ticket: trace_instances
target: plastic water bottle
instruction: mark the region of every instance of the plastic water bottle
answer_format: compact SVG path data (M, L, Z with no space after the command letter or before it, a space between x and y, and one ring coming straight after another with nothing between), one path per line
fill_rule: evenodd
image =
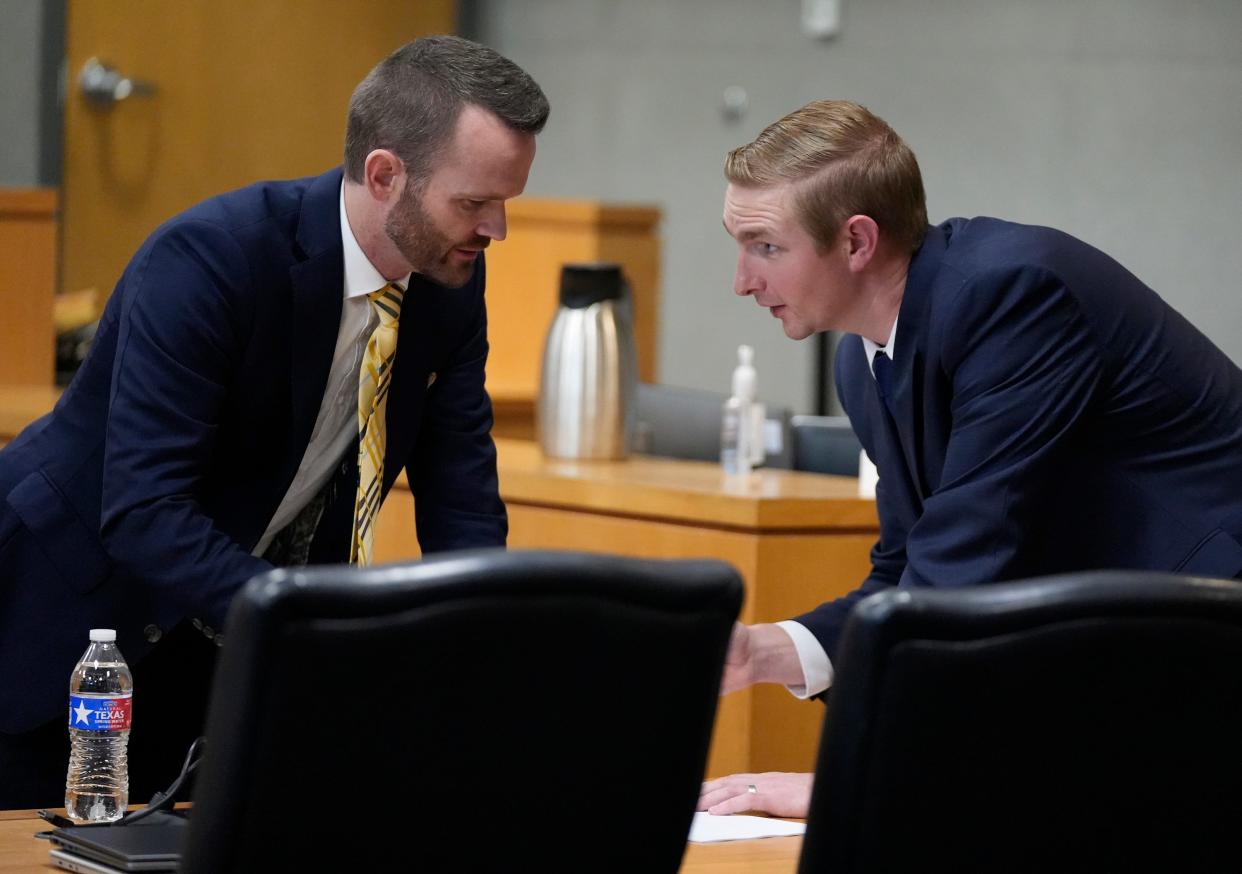
M128 777L127 746L132 714L132 675L115 643L116 633L111 629L91 629L90 644L71 675L69 726L71 749L66 786L65 805L69 818L77 822L111 822L122 816L128 803Z

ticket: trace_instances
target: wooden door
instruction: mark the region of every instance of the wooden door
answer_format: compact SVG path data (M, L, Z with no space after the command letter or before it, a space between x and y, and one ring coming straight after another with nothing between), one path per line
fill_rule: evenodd
M454 0L176 0L68 0L61 289L68 291L93 287L109 293L133 252L159 223L204 198L260 179L308 176L341 163L347 102L355 85L381 57L421 34L453 31L455 12ZM90 57L105 61L126 77L151 83L156 91L149 96L134 95L110 106L94 106L79 91L78 76Z

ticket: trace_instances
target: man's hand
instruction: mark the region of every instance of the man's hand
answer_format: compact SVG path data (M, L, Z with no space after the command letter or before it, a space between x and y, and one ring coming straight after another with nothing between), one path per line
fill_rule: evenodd
M735 622L727 652L720 690L723 695L763 681L794 686L805 684L803 672L793 641L786 632L775 624L762 624L749 626Z
M729 642L721 684L720 694L725 694L753 685L750 643L750 627L735 621Z
M814 775L809 773L768 772L760 774L737 774L705 782L702 787L697 809L715 815L724 815L752 811L758 811L776 816L807 818Z

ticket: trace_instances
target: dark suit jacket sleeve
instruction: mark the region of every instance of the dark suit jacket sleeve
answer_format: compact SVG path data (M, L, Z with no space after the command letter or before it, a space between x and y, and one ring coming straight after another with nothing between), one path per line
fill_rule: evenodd
M423 552L505 545L508 527L505 508L499 496L495 446L490 433L493 423L492 406L484 384L488 352L486 306L480 292L475 311L455 352L427 393L426 406L415 453L407 469L414 490L418 538Z
M1046 500L1061 455L1101 376L1099 346L1071 293L1055 276L1031 268L976 276L964 282L931 326L930 345L940 348L945 378L952 384L951 432L939 487L925 501L920 515L908 531L901 530L885 507L882 477L877 499L882 522L881 539L873 553L874 571L859 590L797 618L809 627L832 657L848 608L865 594L895 583L905 586L965 586L1011 578L1011 568L1020 567L1039 513L1056 511Z
M157 234L118 292L124 294L111 388L102 483L101 532L109 556L136 578L160 589L185 612L220 626L233 594L248 578L271 567L217 529L200 502L201 484L212 461L214 441L228 384L245 376L236 370L243 341L238 327L245 322L237 289L248 283L243 255L227 232L207 222L185 222Z
M880 525L880 536L871 549L872 571L859 587L846 595L823 604L811 611L793 618L811 631L824 648L830 658L834 658L835 644L842 634L849 612L857 602L869 595L898 584L906 564L905 546L907 532L899 524L900 515L888 507L889 493L882 478L876 485L876 502ZM844 371L844 362L839 358L834 370L838 398L847 398L842 382ZM864 364L856 378L872 378Z

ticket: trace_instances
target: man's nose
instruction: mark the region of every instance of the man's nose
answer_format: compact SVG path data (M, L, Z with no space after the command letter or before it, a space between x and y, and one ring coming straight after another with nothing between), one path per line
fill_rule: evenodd
M507 235L507 221L504 203L497 203L491 207L476 229L477 234L497 241L503 241Z
M744 256L739 256L735 272L734 285L734 291L736 295L745 296L755 293L757 290L757 280L747 268Z

